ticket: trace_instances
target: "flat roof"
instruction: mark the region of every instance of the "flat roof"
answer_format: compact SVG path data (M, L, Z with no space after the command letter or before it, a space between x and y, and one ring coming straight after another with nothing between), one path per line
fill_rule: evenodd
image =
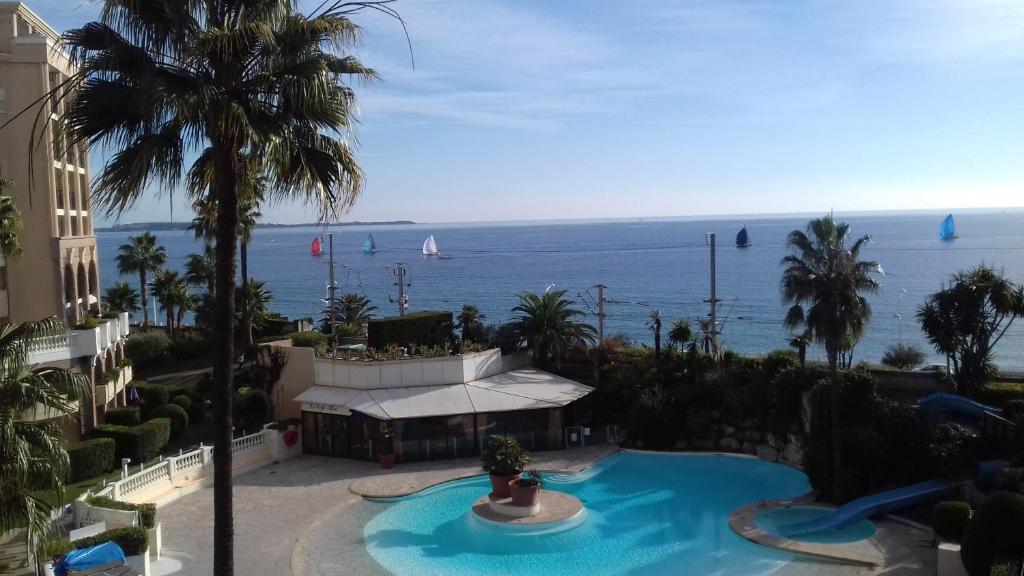
M593 388L572 380L534 368L524 368L501 373L471 382L445 385L392 388L360 389L314 385L295 397L295 401L302 402L304 410L344 414L354 411L385 420L477 413L498 412L561 407L589 394Z

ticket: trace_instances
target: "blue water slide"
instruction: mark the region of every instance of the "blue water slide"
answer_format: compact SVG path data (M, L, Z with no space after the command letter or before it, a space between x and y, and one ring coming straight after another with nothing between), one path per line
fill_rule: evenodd
M935 411L955 413L975 419L980 422L985 412L1001 415L1001 409L980 403L964 396L942 392L936 392L918 399L916 404L921 408L930 412Z
M781 526L778 532L785 537L793 537L825 530L842 528L866 518L883 514L932 500L967 483L966 482L954 483L938 480L930 480L916 484L859 498L851 501L830 513L813 520Z

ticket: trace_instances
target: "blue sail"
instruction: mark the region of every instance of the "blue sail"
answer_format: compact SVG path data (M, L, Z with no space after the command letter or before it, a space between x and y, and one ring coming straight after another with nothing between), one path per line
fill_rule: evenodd
M748 235L746 227L743 227L737 235L736 238L736 247L747 247L751 245Z
M372 234L369 234L367 239L364 242L362 246L362 251L367 254L372 253L376 251L375 243Z
M954 220L952 214L948 214L943 220L940 226L940 238L943 240L951 240L956 238L956 233Z

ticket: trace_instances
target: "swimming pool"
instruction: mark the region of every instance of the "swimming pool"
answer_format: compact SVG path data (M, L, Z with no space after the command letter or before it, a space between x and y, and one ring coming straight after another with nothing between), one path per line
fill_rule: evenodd
M365 525L363 534L368 553L383 567L397 576L543 574L594 576L598 574L633 575L714 574L720 576L748 576L772 574L797 557L790 554L758 546L736 535L728 525L728 514L741 505L764 499L789 499L805 493L811 488L805 475L795 469L750 458L719 455L667 455L619 452L578 475L548 475L545 488L570 493L584 501L585 517L570 528L536 532L512 531L479 523L468 513L473 502L489 491L488 479L484 476L439 485L417 494L395 500Z

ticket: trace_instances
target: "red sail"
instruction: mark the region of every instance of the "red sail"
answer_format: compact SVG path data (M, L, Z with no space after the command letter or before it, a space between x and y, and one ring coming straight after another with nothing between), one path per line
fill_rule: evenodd
M322 251L319 237L315 237L310 246L310 250L312 255L317 256L321 255Z

